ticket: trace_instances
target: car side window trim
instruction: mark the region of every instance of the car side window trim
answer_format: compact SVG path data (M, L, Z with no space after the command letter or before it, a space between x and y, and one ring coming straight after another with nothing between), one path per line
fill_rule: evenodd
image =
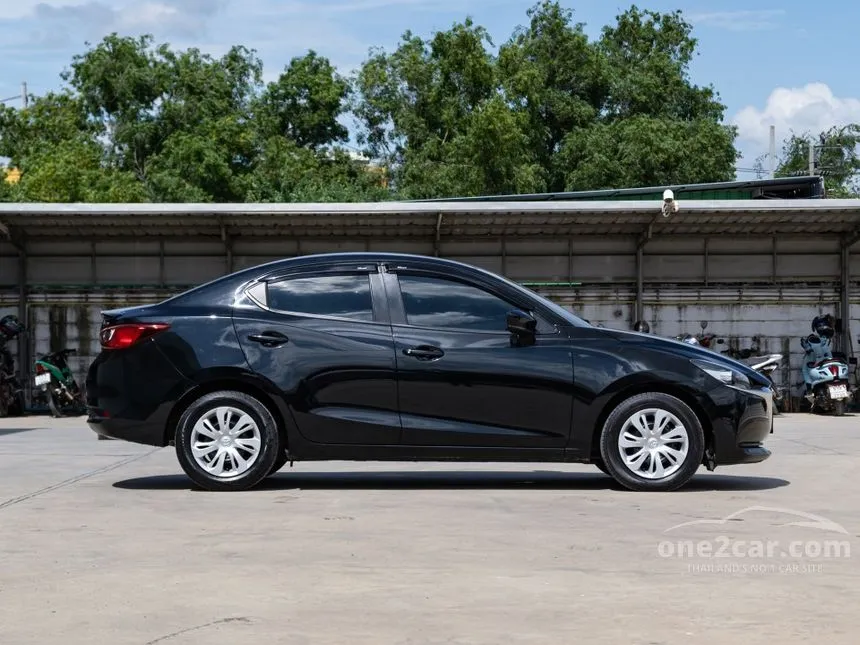
M378 265L375 264L313 267L310 271L302 270L272 274L259 278L243 289L243 294L260 308L271 313L293 317L340 321L352 323L383 325L390 325L387 303ZM281 309L269 305L267 290L270 283L284 282L293 279L320 277L334 275L366 275L369 282L373 320L363 320L350 317Z
M401 289L399 275L433 278L450 281L482 291L508 304L511 309L519 308L534 316L549 329L539 330L536 335L546 337L560 333L555 325L530 307L526 307L521 303L513 302L506 294L502 294L484 285L459 276L453 276L428 269L400 267L391 267L382 273L389 303L391 324L398 327L408 327L414 329L419 329L455 331L491 335L509 335L508 330L484 330L465 327L450 326L442 327L409 323L405 309L405 300Z

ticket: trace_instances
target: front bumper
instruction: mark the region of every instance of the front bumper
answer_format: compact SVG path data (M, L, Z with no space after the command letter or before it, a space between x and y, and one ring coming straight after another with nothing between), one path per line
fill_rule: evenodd
M726 465L756 463L766 460L772 454L764 445L765 440L773 431L773 418L774 410L773 393L770 388L750 390L726 387L719 393L722 400L720 407L721 414L712 420L713 438L713 454L716 465Z

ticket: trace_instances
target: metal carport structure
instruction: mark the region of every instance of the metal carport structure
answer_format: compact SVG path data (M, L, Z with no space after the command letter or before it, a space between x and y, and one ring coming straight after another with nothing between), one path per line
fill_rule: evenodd
M698 289L786 289L795 284L818 289L838 286L842 347L850 348L851 276L860 274L860 264L852 271L852 249L860 240L860 200L734 200L681 201L679 211L663 218L660 201L498 201L390 202L350 204L0 204L0 298L0 308L14 299L23 321L37 294L84 293L88 290L176 290L249 265L280 257L333 250L394 250L440 255L475 262L558 296L582 285L630 285L635 320L644 318L646 288L672 284ZM23 339L19 349L21 372L26 378L31 353Z

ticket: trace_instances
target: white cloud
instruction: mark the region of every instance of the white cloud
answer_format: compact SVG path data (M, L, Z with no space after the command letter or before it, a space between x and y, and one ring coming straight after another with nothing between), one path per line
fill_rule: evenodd
M775 28L778 24L781 17L785 15L785 10L777 9L773 10L745 10L718 12L696 13L688 15L687 19L693 24L735 31L757 31Z
M795 133L799 135L806 133L815 135L832 127L860 122L860 98L836 97L826 83L811 83L799 88L777 88L770 94L763 108L751 105L740 110L732 121L738 128L740 149L752 152L752 158L767 151L770 125L775 125L778 144Z
M22 0L0 10L0 22L34 19L40 24L61 24L65 30L76 23L85 25L91 30L102 32L107 30L144 31L157 28L168 31L195 32L205 20L224 8L227 0L146 0L142 2L135 0Z

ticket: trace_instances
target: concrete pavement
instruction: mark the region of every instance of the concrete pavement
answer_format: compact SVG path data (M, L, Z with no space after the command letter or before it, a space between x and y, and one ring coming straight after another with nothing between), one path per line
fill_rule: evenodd
M255 491L229 494L193 490L170 449L157 450L116 441L98 441L81 419L54 420L44 417L0 420L0 644L213 645L262 642L299 644L610 643L855 643L860 622L860 500L855 479L860 461L860 417L829 418L798 414L777 418L770 461L700 473L687 488L672 494L643 494L623 491L593 467L571 465L310 463L287 467ZM733 515L728 521L671 528L694 520L717 520Z

